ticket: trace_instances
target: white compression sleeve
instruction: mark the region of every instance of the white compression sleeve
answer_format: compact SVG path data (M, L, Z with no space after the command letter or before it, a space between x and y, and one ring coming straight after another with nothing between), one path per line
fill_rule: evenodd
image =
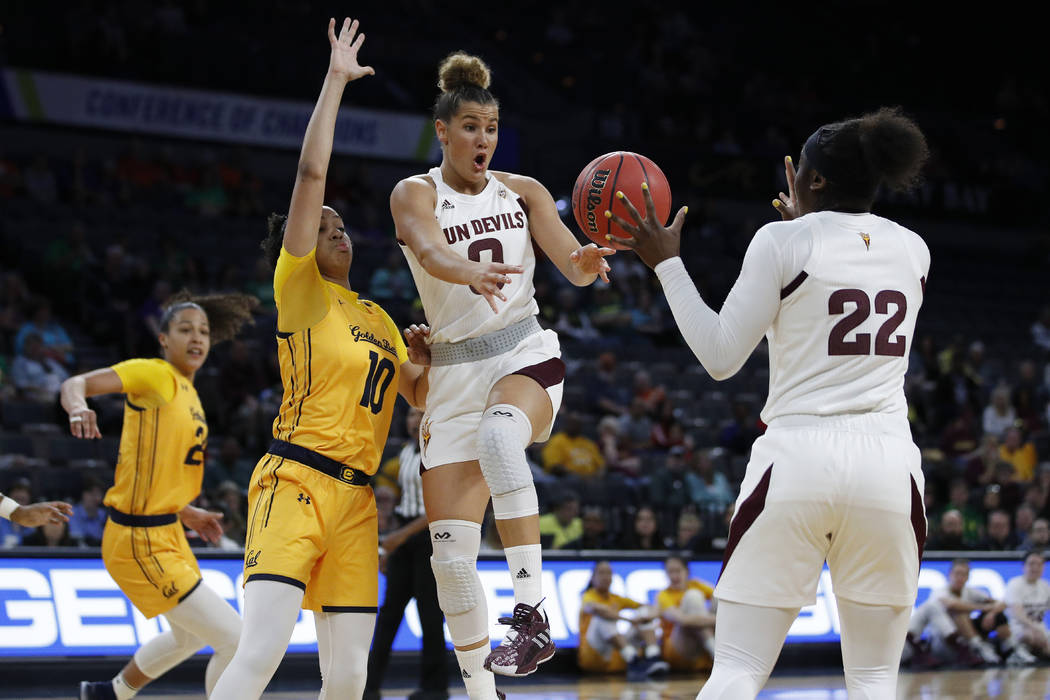
M211 697L227 700L258 700L283 658L295 624L299 616L304 592L296 586L274 581L258 580L247 582L244 591L244 617L242 633L235 655L216 685Z
M842 627L841 634L842 653L848 700L872 700L896 697L899 664L911 613L911 606L894 607L879 605L866 605L838 597L837 604Z
M367 663L376 620L376 613L323 613L315 613L315 625L318 641L318 652L323 684L319 700L346 698L360 698L363 693L367 676Z
M782 254L767 226L757 232L747 250L740 273L718 314L704 302L679 257L664 260L654 268L680 331L692 351L710 376L717 380L727 379L739 370L775 319L779 309L781 288L800 272L810 252L805 240L790 240L790 251Z
M171 631L161 634L148 642L135 653L135 662L143 673L150 678L158 678L206 645L210 645L214 652L206 671L205 684L208 695L233 656L241 633L241 618L232 607L213 590L202 583L180 603L165 615L172 627Z

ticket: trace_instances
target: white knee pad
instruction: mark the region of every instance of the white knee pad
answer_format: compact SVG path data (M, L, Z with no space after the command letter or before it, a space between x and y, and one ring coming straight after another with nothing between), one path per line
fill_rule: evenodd
M477 436L477 446L481 470L492 495L494 516L498 521L538 514L538 501L532 477L524 451L532 441L533 428L527 414L518 407L508 404L497 404L485 410L479 425Z
M477 555L480 545L481 525L473 522L458 520L440 520L430 524L431 538L434 552L431 560L440 606L445 615L452 641L455 646L466 646L483 640L488 637L487 605L476 566Z

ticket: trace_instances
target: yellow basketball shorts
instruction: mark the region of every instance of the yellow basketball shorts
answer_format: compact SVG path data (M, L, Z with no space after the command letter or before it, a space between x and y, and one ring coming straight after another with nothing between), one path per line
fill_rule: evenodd
M319 612L378 612L378 539L376 503L370 485L354 485L290 458L269 453L260 460L254 471L249 492L249 525L245 546L245 582L260 580L280 581L304 590L303 608Z
M148 618L168 612L182 601L200 585L202 578L198 564L189 546L181 523L176 519L173 523L148 527L130 526L117 523L111 510L110 517L105 526L102 543L102 556L107 571L134 606Z

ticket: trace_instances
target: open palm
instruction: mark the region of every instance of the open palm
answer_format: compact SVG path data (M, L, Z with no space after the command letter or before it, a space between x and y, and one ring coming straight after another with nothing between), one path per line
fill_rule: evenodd
M335 19L331 18L329 23L328 34L331 50L329 71L333 74L345 77L348 82L355 80L366 75L374 75L374 69L369 66L361 66L358 60L358 53L365 39L364 33L358 34L359 21L345 18L339 36L335 35Z

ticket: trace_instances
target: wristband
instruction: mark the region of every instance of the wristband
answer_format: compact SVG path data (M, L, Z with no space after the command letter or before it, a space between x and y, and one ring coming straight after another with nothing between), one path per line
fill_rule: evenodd
M14 511L20 507L19 503L13 499L6 496L0 496L0 517L9 520Z

